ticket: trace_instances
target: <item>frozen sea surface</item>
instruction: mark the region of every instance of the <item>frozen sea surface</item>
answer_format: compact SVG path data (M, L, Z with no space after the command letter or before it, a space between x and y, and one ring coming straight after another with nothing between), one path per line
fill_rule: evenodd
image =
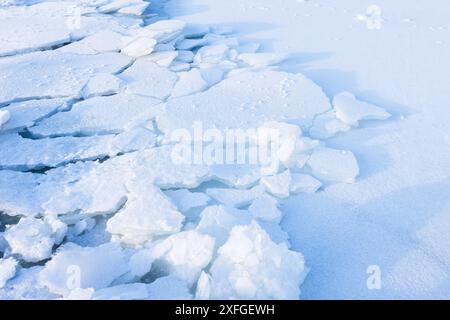
M368 1L346 0L275 1L265 0L169 0L165 1L119 0L80 1L0 0L0 299L243 299L450 298L450 132L446 75L449 70L449 6L431 6L424 1L381 1L374 7ZM261 161L263 154L254 152L267 148L270 162ZM230 147L228 133L235 138Z

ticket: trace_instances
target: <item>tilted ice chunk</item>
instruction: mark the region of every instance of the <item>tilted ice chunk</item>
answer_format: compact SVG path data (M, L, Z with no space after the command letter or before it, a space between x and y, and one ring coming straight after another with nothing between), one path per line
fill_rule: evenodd
M233 33L233 28L230 26L226 26L220 25L222 26L215 26L211 27L211 32L215 34L222 35L228 35Z
M51 216L48 216L43 220L30 217L21 219L18 224L14 225L5 231L5 237L12 251L12 253L20 255L23 260L30 262L38 262L46 259L50 257L52 253L53 246L61 243L67 231L67 226L57 219Z
M220 205L218 206L211 206L204 209L201 214L199 223L195 229L200 233L209 235L216 240L215 244L217 248L223 245L226 241L232 228L238 225L248 225L252 220L251 215L246 211Z
M125 56L118 53L104 53L96 55L82 55L66 53L62 53L55 51L44 51L13 57L2 59L0 65L0 104L21 99L28 99L36 97L53 97L68 96L77 97L88 80L94 75L98 73L116 73L122 69L130 63L130 59Z
M177 49L180 50L190 50L206 45L208 41L206 39L202 38L200 39L184 39L177 41L176 46Z
M131 57L136 58L142 57L151 54L154 50L155 45L157 44L156 40L147 38L145 37L138 37L125 46L121 51L124 54Z
M290 192L295 194L296 193L313 193L317 191L322 185L322 183L318 180L311 176L306 174L302 174L294 173L292 175L291 173L292 182L291 180Z
M194 62L197 63L209 63L216 64L221 62L225 60L227 60L228 57L229 47L225 45L213 45L209 46L205 46L199 49L194 58Z
M155 52L148 56L146 59L154 62L160 66L163 67L169 67L176 58L178 54L177 51L162 51L160 52Z
M34 127L29 129L31 133L42 137L49 136L80 135L103 133L119 133L126 129L128 122L135 118L137 115L145 113L146 118L142 119L142 122L146 120L150 123L153 117L162 112L162 108L158 106L159 100L147 97L143 97L135 95L120 94L112 96L96 97L75 104L69 112L65 112L59 113L52 117L44 120Z
M278 158L285 166L289 166L291 159L295 152L296 148L297 142L302 133L301 129L297 126L286 123L276 122L267 122L257 129L260 136L261 135L268 137L268 141L274 144Z
M193 208L202 207L207 205L210 199L210 197L203 193L199 192L192 192L186 189L181 189L177 190L169 190L165 192L181 212L185 212Z
M178 73L179 77L178 81L175 85L172 92L171 98L181 97L203 91L208 88L208 84L203 78L200 71L197 69L192 69L191 71Z
M185 21L175 20L161 20L147 26L139 30L138 36L143 36L148 37L154 39L159 43L166 43L176 39L181 35L186 25Z
M97 247L81 247L72 243L68 243L58 249L58 251L46 265L39 275L39 280L40 284L47 287L51 292L65 296L69 294L72 290L92 288L98 290L107 287L116 279L127 272L128 268L123 250L117 244L107 243Z
M211 173L214 177L214 179L224 183L231 187L244 188L248 188L252 186L261 178L262 174L261 167L258 165L253 165L245 164L241 165L235 164L234 165L224 164L222 165L216 164L211 166Z
M203 78L208 84L210 86L212 86L218 83L223 80L225 72L222 68L215 66L207 65L209 66L205 67L201 65L200 71Z
M0 130L2 129L9 120L10 118L10 112L7 110L0 110Z
M34 169L38 169L46 167L54 167L71 162L78 161L84 161L104 158L108 156L112 157L121 153L125 153L142 149L149 148L155 145L156 139L155 134L146 129L140 128L131 131L122 133L116 136L110 135L86 137L67 137L39 139L39 140L26 139L17 134L9 134L1 136L0 141L0 150L9 150L0 154L0 169L25 170Z
M391 115L383 109L381 108L365 102L357 100L353 94L345 92L334 97L333 102L333 106L335 110L337 118L338 118L345 123L352 126L358 126L359 121L366 120L383 120L389 118Z
M123 84L122 80L115 76L110 74L105 73L101 73L96 75L90 79L82 90L82 95L85 100L92 97L97 96L111 95L119 92Z
M167 101L165 111L158 119L158 126L162 131L170 136L172 131L182 128L189 130L195 122L202 122L204 129L216 128L221 129L256 129L263 123L269 121L281 121L286 122L290 120L305 128L311 125L313 117L331 108L328 99L319 87L301 74L291 74L273 71L266 71L262 72L243 72L228 78L204 92Z
M176 60L187 63L189 63L193 62L194 56L193 52L192 51L184 50L177 50L178 54Z
M256 186L251 189L247 190L230 189L220 188L210 188L205 191L211 197L223 204L234 207L239 208L248 205L255 199L264 193L264 188L260 187L261 186Z
M155 263L167 269L168 273L192 285L198 278L202 269L206 267L212 259L214 246L214 238L199 233L195 231L185 231L173 235L164 240L156 243L149 249L152 255L155 259Z
M300 292L299 287L305 276L304 258L300 253L289 250L285 244L277 244L272 241L268 234L254 221L251 225L234 227L227 242L218 251L218 257L213 263L210 271L211 275L211 299L298 299Z
M267 191L273 195L280 198L285 198L289 197L290 192L291 178L290 170L289 169L278 175L270 176L266 176L261 178L261 185L264 186Z
M37 122L50 116L60 110L66 108L66 100L62 99L45 99L41 100L32 100L23 102L13 103L1 110L8 111L11 117L8 122L0 126L2 132L19 131L24 128L33 126Z
M18 263L17 259L12 258L8 258L6 259L0 259L0 289L2 289L5 285L9 279L13 278L15 276Z
M254 200L248 209L249 213L256 219L259 219L267 221L271 221L279 223L282 217L282 213L278 208L278 204L277 200L266 194L264 194Z
M115 32L111 30L101 30L81 40L62 47L56 50L62 52L82 54L96 54L104 52L119 52L123 46L122 41L123 35L119 33Z
M332 110L319 116L314 119L314 125L310 128L309 132L311 137L321 139L326 139L331 137L337 134L337 133L349 131L351 128L351 126L343 122L336 117L336 112Z
M286 56L284 55L269 53L243 53L238 56L238 59L251 66L256 67L265 67L277 64L281 62L286 59Z
M168 69L160 66L148 59L139 59L128 69L120 77L127 82L127 92L129 93L152 97L163 100L169 96L178 78L176 74Z
M336 182L345 182L350 183L354 182L359 173L359 167L356 159L352 152L343 150L339 150L321 147L314 150L314 151L308 161L308 165L311 167L312 173L314 176L322 180Z
M149 300L188 300L192 299L188 284L185 281L181 280L174 276L165 276L167 277L162 277L147 285L147 287L149 294Z
M137 246L142 245L158 236L173 234L181 229L184 217L163 193L157 188L150 183L135 179L129 182L126 186L129 191L127 203L124 208L108 220L107 227L108 232L119 237L120 241L129 245Z

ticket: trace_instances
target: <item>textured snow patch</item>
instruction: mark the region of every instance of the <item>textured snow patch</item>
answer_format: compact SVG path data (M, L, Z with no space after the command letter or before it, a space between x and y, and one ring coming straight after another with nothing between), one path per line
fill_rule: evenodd
M285 244L275 244L268 235L257 223L253 222L250 226L238 226L232 229L229 239L219 250L217 259L213 263L211 269L210 298L215 299L298 299L300 292L299 287L306 274L303 256L299 253L289 250Z
M352 152L343 150L339 150L327 148L316 148L307 162L311 168L313 175L318 178L327 181L353 183L359 174L359 167L356 159Z

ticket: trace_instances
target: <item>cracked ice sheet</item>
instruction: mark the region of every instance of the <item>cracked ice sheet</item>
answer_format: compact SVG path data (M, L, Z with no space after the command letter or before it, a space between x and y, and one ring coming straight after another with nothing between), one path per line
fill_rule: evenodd
M119 133L126 129L127 125L132 120L140 114L145 114L141 120L144 124L147 120L147 126L151 124L151 120L158 114L162 112L162 108L158 105L160 101L156 99L134 95L120 94L110 96L101 96L82 101L74 105L70 111L57 114L50 118L44 120L38 125L30 129L31 133L39 137L54 136L81 135L88 135L104 133Z
M131 63L131 59L119 53L106 53L95 55L82 55L66 53L60 53L53 51L43 51L19 56L0 59L0 105L17 101L42 97L78 97L81 90L91 77L98 73L117 73L123 69Z
M54 167L76 161L85 161L105 158L115 156L120 153L126 153L142 149L149 148L155 145L156 138L155 134L144 128L140 128L126 132L116 135L84 137L71 137L49 138L36 140L26 139L17 134L0 135L0 149L9 151L0 153L0 169L18 170L22 171L34 169L39 169L47 167Z
M164 133L168 134L180 128L190 129L195 122L201 121L204 129L213 128L221 129L256 128L265 121L287 121L294 122L303 127L309 126L316 115L322 113L331 108L328 99L319 87L301 74L294 75L282 72L270 71L260 72L242 72L223 81L205 92L170 100L166 105L166 110L158 119L158 126Z
M125 31L126 24L122 25L120 19L106 15L97 14L87 17L83 15L86 13L95 13L95 8L89 8L86 1L56 1L52 2L39 3L29 6L19 6L0 9L0 56L6 56L33 51L41 49L48 49L55 46L70 42L78 36L83 36L91 34L101 28L120 30ZM76 21L76 15L78 11L80 14L79 21ZM135 24L140 23L140 20L135 19Z
M19 215L30 216L44 214L52 214L67 215L67 219L71 219L71 215L97 215L110 214L116 212L125 204L128 197L133 196L133 191L127 190L126 183L135 177L149 183L153 182L157 186L163 188L194 188L209 179L209 168L204 166L184 165L174 164L171 159L171 147L165 146L131 153L103 162L80 162L51 170L43 174L24 173L5 170L0 170L0 211L4 211L10 215Z

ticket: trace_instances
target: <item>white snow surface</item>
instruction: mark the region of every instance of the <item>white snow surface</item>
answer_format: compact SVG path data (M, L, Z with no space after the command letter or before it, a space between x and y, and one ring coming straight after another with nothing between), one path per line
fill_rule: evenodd
M271 1L267 0L173 0L163 1L119 0L0 1L0 299L205 299L450 298L449 220L450 139L446 74L449 68L448 7L411 2L379 0L382 21L364 13L371 2L354 0ZM210 162L195 154L198 147L211 152L211 139L238 130L255 130L248 143L276 131L277 137L254 145L239 144L247 158L259 147L270 147L273 156L271 166L262 163ZM193 161L179 162L179 133L192 134L187 146L194 149ZM219 143L214 155L228 153L236 147ZM370 280L380 271L381 287L373 289Z

